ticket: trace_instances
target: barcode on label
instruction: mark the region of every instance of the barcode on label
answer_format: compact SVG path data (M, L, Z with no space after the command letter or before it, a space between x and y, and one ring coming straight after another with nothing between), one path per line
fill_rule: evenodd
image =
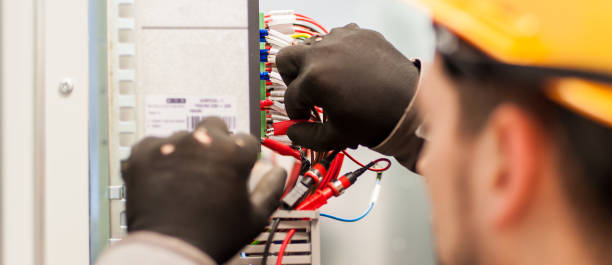
M201 121L210 116L188 116L187 119L187 123L188 127L190 130L194 130ZM234 116L217 116L220 118L227 124L228 128L230 131L234 131L236 128L236 117Z

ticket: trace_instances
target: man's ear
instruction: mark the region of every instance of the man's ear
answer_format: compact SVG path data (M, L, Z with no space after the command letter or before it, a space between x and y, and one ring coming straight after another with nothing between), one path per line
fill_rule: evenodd
M493 139L492 140L498 156L498 169L487 184L494 199L494 205L490 216L494 225L498 227L509 225L518 221L527 211L536 194L539 183L539 176L542 172L541 168L545 162L543 156L547 142L542 128L530 114L514 104L501 104L490 117L489 124Z

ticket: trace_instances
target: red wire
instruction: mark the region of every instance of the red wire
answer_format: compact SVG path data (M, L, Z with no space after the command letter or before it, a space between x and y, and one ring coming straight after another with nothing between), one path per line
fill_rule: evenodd
M300 30L305 31L313 35L320 35L320 33L314 31L308 27L300 25L298 25L294 24L293 26L295 31Z
M317 189L323 189L326 185L332 178L337 168L337 158L338 160L337 156L332 162L325 176L324 176Z
M323 189L324 189L331 180L337 178L338 175L341 169L344 158L344 154L340 153L339 153L333 161L325 177L321 182L318 189L322 190Z
M301 21L307 22L316 26L322 30L325 34L327 34L329 33L326 28L325 28L317 22L312 19L310 19L302 17L297 17L296 20Z
M344 158L344 154L342 153L339 154L340 157L335 171L334 174L331 179L337 179L339 175L343 164Z
M288 179L287 184L285 188L285 191L281 197L282 198L284 198L293 188L297 182L302 164L300 160L295 160L295 161Z
M308 18L310 18L302 14L296 13L294 13L294 15L302 17ZM271 16L269 13L268 15L264 15L264 17L271 17Z
M294 13L296 17L300 17L312 20L314 20L314 19L305 15L298 13Z
M373 168L369 168L370 171L376 172L380 172L385 171L389 169L391 165L391 161L389 159L385 158L380 158L373 161L376 163L383 162L383 161L387 163L387 164L388 165L383 168L377 169ZM366 166L364 164L360 162L344 150L341 152L354 162L360 166L362 167Z
M280 248L277 259L276 265L282 265L282 261L284 254L286 248L290 241L296 230L295 229L291 229L287 234Z
M310 31L297 29L294 29L294 32L299 33L304 33L312 36L317 34L315 33Z

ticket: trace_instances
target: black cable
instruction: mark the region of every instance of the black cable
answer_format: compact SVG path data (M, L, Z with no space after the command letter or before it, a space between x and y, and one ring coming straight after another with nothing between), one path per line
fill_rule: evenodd
M269 253L270 247L273 240L274 233L275 233L280 223L280 218L274 218L274 220L269 232L269 235L267 239L266 244L264 248L262 260L261 264L263 265L267 264L267 260Z

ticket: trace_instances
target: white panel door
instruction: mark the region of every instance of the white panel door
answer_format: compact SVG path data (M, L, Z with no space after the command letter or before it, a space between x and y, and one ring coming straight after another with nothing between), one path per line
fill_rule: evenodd
M43 3L42 12L44 19L44 48L45 136L44 140L45 150L44 207L43 205L44 217L44 265L83 265L89 263L89 249L88 140L88 84L88 1L80 0L41 0ZM69 81L73 87L72 93L62 93L60 84Z
M1 104L1 169L2 174L1 183L1 229L1 264L11 264L34 265L34 167L34 98L34 18L33 1L2 0L1 17L1 63L2 67L1 80L2 89Z

